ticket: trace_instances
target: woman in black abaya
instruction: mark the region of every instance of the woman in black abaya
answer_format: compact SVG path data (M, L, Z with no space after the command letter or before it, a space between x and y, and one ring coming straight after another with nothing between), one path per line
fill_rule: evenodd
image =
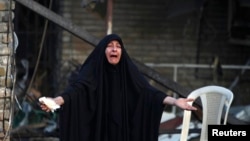
M70 84L62 94L52 99L62 108L59 111L60 117L59 128L61 141L158 141L158 132L160 121L165 104L177 106L183 109L192 110L196 110L196 108L189 105L186 103L193 100L182 98L176 99L167 95L151 86L139 71L128 55L125 49L121 38L115 34L111 34L104 37L85 61L80 70L76 81ZM41 102L41 108L45 111L49 112L51 109Z

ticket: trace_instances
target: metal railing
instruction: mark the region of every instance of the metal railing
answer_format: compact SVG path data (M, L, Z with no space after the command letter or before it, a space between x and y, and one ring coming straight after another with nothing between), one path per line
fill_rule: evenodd
M173 80L176 82L178 82L178 73L179 69L185 68L196 69L214 69L215 67L216 66L205 64L175 64L161 63L157 64L153 63L145 63L148 67L155 68L172 68L173 70ZM240 70L242 71L239 73L241 74L236 77L235 78L233 82L231 84L229 88L231 90L236 86L239 80L239 76L245 73L246 70L250 70L250 58L245 65L221 65L222 70L223 69ZM176 108L174 105L172 108L172 113L176 113ZM173 95L174 97L178 97L178 96L175 92Z

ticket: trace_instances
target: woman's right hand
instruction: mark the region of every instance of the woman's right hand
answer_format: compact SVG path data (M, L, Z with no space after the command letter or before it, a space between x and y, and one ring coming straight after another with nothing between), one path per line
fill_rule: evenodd
M47 105L41 102L40 101L40 106L43 111L50 112L51 110Z
M50 100L54 102L52 103L54 103L60 106L65 103L64 102L64 101L62 97L60 96L53 98L47 97L45 98ZM42 101L40 101L40 106L43 111L50 112L52 111L53 112L54 108L53 110L50 106L49 108L49 105L47 105Z

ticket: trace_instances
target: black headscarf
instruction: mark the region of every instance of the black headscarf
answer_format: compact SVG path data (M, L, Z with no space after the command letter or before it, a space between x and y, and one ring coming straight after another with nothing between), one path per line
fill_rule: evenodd
M61 141L158 141L158 132L160 121L164 106L163 104L163 100L167 95L153 87L152 87L140 72L130 58L125 49L121 38L115 34L111 34L104 37L85 61L80 70L76 81L75 81L68 86L64 93L61 94L65 102L60 111L60 120L59 124L60 136ZM108 63L105 54L105 50L108 43L113 40L117 40L120 44L122 49L121 61L115 66Z

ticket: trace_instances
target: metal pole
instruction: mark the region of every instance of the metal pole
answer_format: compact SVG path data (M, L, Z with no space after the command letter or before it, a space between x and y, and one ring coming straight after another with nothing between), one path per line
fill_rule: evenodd
M108 0L107 9L107 35L112 33L112 19L113 13L112 15L113 11L113 0Z

